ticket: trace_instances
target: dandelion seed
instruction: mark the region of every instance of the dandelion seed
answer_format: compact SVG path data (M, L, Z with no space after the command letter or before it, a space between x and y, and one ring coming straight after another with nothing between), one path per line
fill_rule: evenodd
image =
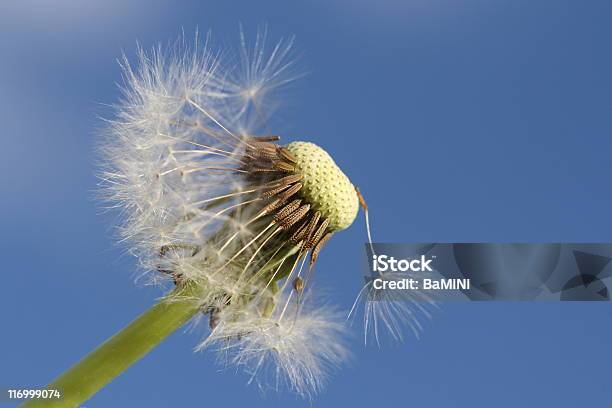
M438 307L433 298L420 290L376 290L373 286L374 278L380 278L386 281L398 281L402 279L408 279L423 278L423 276L413 276L409 273L383 272L377 271L375 276L366 277L364 285L358 294L348 315L349 320L355 316L357 310L362 303L363 309L364 343L368 344L368 338L373 337L376 344L380 347L382 331L389 335L393 341L400 342L404 341L404 332L406 328L418 339L423 328L420 322L422 318L431 319L431 309ZM368 244L371 254L376 254L372 239L368 207L362 194L356 189L359 203L364 213Z
M249 383L254 382L264 390L269 389L277 390L284 385L303 397L310 398L322 390L328 379L329 371L336 368L347 360L350 355L344 342L345 330L341 315L328 306L324 305L315 309L303 308L299 312L294 309L289 312L293 317L289 319L279 319L278 311L269 318L261 317L258 313L247 314L239 321L224 319L198 348L202 349L208 347L216 348L225 364L244 367L249 375Z
M406 328L418 339L423 328L420 320L431 318L431 310L437 306L433 298L418 290L376 290L373 286L373 278L368 278L358 295L349 313L349 317L354 316L361 303L363 310L364 341L367 345L369 339L373 338L376 344L380 347L383 334L389 335L392 341L400 342L404 341L404 332ZM380 272L378 277L386 281L391 281L412 278L404 272L400 273L388 272L384 273Z

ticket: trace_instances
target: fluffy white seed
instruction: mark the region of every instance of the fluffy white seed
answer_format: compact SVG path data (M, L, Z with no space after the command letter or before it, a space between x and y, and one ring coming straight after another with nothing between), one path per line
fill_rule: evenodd
M285 385L303 397L310 398L319 393L327 381L330 370L335 369L349 358L350 354L343 340L346 328L342 316L327 305L309 309L303 305L299 313L294 309L289 311L288 315L281 317L276 313L268 319L253 314L236 322L221 323L200 347L213 346L219 350L225 364L243 366L249 375L249 382L255 382L264 389L269 387L276 389Z

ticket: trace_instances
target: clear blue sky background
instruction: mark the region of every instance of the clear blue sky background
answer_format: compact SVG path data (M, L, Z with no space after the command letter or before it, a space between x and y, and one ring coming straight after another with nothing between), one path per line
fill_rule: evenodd
M134 286L134 263L113 241L111 216L100 213L94 198L94 133L105 105L116 100L120 71L115 61L122 49L132 56L137 40L147 47L196 29L211 30L220 42L236 44L239 21L252 34L259 23L268 22L273 37L295 33L302 66L310 75L294 85L278 131L288 140L307 139L324 146L363 191L371 208L375 239L388 242L459 241L612 241L612 3L605 1L490 1L380 0L286 2L282 1L146 1L4 0L0 6L0 248L2 267L0 307L0 385L42 386L154 302L159 290ZM262 397L256 388L245 386L246 376L220 370L211 354L192 354L198 335L178 332L87 403L87 407L269 407L281 403L300 407L373 406L380 404L419 407L530 407L611 406L612 308L611 304L449 303L428 322L422 338L384 349L364 348L358 334L353 341L354 361L334 377L324 394L310 405L285 392ZM361 222L332 241L322 255L317 272L317 285L328 288L336 303L348 308L362 281L360 263L364 231Z

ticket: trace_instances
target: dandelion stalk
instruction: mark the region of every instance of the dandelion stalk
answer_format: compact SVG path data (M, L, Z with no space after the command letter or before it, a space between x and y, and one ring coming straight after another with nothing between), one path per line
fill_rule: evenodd
M192 296L196 287L192 285L183 285L174 290L172 300L166 297L156 304L102 344L46 387L48 389L58 389L62 394L62 399L34 399L22 406L26 407L77 407L87 400L124 371L139 360L171 334L182 326L198 312L199 308Z

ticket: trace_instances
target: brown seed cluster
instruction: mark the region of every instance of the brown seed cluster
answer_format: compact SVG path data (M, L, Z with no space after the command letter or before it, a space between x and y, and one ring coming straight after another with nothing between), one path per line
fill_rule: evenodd
M310 273L323 247L337 230L345 228L338 220L338 212L330 211L329 206L352 206L352 202L345 203L339 197L348 197L347 201L353 200L351 195L334 194L329 202L316 201L320 196L325 201L325 195L308 193L308 189L316 191L320 186L320 191L336 187L340 189L353 188L349 181L318 186L320 172L330 171L335 165L325 151L315 151L311 163L307 152L298 149L295 154L288 148L275 143L281 138L274 136L248 137L241 140L243 147L239 153L231 153L231 157L240 164L232 164L228 167L218 168L227 171L234 172L245 181L244 190L207 200L207 205L217 204L216 200L220 201L229 199L225 210L245 205L254 209L247 224L263 221L261 233L232 256L227 263L231 262L250 246L256 248L253 253L276 253L263 248L268 245L279 248L285 245L297 249L295 256L288 265L293 265L289 274L282 274L292 281L294 292L301 293L309 280ZM189 251L192 257L200 251L199 247L172 244L163 246L159 256L164 259L169 251ZM301 265L298 273L294 274L298 261L310 255L308 276L301 278ZM159 267L158 271L171 275L177 285L183 280L181 275L165 267ZM211 315L211 327L215 326L218 321L219 310L208 310ZM307 144L304 142L294 142L295 146ZM338 169L339 177L347 178ZM230 203L235 199L241 200L237 203ZM320 177L324 183L326 177Z
M240 170L247 173L249 181L253 186L264 185L269 187L260 193L260 198L267 201L261 211L259 216L270 215L277 226L287 233L288 240L293 244L300 245L302 250L310 253L310 266L314 264L321 249L333 234L329 229L329 220L323 217L320 211L314 211L311 204L298 195L303 186L301 182L302 176L297 169L297 159L288 149L272 142L279 140L278 137L268 136L266 137L250 137L242 160L243 164Z

